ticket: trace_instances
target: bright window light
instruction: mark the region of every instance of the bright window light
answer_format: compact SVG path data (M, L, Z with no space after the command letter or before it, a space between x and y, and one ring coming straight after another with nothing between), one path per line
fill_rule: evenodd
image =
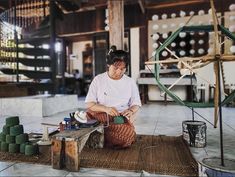
M55 45L55 51L57 52L61 52L62 50L62 44L60 42L56 42Z

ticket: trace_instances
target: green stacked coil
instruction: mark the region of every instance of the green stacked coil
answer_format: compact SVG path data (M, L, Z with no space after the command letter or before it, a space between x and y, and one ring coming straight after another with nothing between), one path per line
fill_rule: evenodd
M21 144L20 145L20 153L25 154L25 146L30 144L30 142L26 142Z
M13 125L15 126L10 127L10 135L15 136L22 134L23 134L24 131L23 126L24 125Z
M6 137L6 143L10 144L11 143L15 143L15 136L13 136L9 134L7 134Z
M25 145L25 155L31 156L32 155L38 154L38 145L36 144L29 144Z
M1 131L5 134L10 134L10 126L6 125L3 126L3 131Z
M6 118L5 123L6 123L2 128L2 132L0 132L0 151L4 152L17 153L21 153L27 155L33 155L38 154L38 145L36 144L31 144L33 143L29 142L29 138L27 133L24 133L24 129L23 125L20 125L19 117L17 116L14 116Z
M10 117L6 118L6 125L10 127L15 125L19 125L19 117L17 116L12 116L14 117Z
M6 140L6 134L2 132L1 134L0 132L0 142L5 142Z
M9 146L8 152L14 153L18 153L20 150L20 145L18 144L10 143Z
M20 134L16 136L15 140L16 144L23 144L27 142L28 142L29 138L28 139L28 134L26 133L22 133L24 134Z
M4 152L8 152L8 150L9 144L5 142L1 142L1 151Z

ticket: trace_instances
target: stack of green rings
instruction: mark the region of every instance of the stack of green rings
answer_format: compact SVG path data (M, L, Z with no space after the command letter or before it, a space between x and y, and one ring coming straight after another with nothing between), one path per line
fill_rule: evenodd
M24 129L23 125L20 125L19 117L17 116L12 116L14 117L9 117L5 119L6 124L3 126L2 131L0 134L0 150L3 152L18 153L22 153L26 155L33 155L38 154L38 146L29 142L29 138L27 133L24 133Z

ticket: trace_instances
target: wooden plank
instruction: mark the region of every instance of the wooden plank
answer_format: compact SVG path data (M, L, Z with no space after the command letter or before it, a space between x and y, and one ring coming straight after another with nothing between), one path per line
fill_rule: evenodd
M66 130L61 132L57 134L52 137L53 139L62 140L64 137L66 140L67 141L75 141L80 139L84 136L91 133L92 132L97 130L100 129L101 126L96 126L98 127L84 128L77 130Z

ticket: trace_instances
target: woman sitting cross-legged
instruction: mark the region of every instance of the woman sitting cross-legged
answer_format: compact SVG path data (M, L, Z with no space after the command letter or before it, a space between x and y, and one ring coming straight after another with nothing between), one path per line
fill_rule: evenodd
M87 95L85 101L87 109L87 114L89 118L96 119L105 125L106 125L104 130L105 136L105 145L109 147L123 148L128 147L135 141L136 134L135 129L133 125L135 118L136 113L139 109L141 107L141 103L138 88L134 80L126 75L125 72L129 62L128 54L122 50L116 50L113 47L107 56L107 72L97 75L93 80L91 84ZM120 118L124 118L124 122L121 120L117 121L116 117Z

